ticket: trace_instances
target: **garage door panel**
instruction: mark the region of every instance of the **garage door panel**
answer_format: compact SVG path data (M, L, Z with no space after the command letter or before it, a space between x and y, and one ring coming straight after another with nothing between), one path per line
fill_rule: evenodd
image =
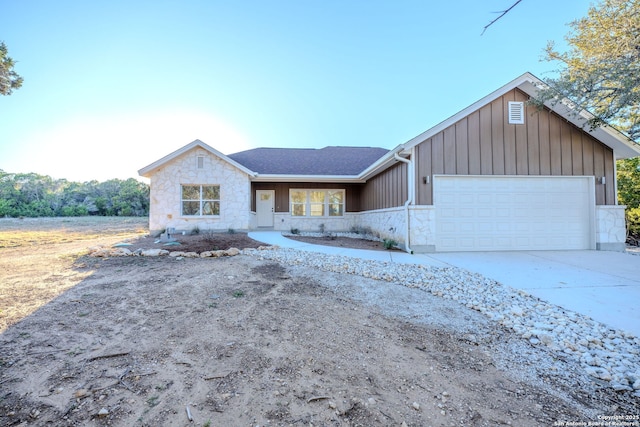
M592 230L594 203L592 180L586 177L491 177L435 176L434 181L434 203L436 210L436 251L503 250L589 249L592 244Z

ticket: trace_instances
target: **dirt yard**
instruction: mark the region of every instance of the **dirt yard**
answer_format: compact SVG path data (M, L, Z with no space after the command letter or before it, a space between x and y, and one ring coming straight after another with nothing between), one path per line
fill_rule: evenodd
M633 402L610 390L593 391L579 375L565 379L536 373L526 355L533 350L508 331L498 327L478 313L418 290L355 276L339 275L271 263L247 255L219 258L124 257L120 258L93 258L85 255L87 247L142 237L145 227L143 220L79 219L71 220L0 220L0 426L501 426L548 426L571 422L596 422L603 416L635 414ZM222 249L228 245L259 246L241 233L224 234L206 244ZM185 239L179 250L192 249L214 235ZM153 245L154 239L136 240L134 247Z

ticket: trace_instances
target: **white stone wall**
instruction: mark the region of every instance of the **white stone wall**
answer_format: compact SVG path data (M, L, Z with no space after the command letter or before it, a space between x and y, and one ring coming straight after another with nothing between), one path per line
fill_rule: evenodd
M420 205L416 206L410 206L409 210L410 214L410 224L411 228L410 235L410 246L413 251L417 253L434 252L436 243L435 236L436 231L435 222L436 211L434 206L430 205Z
M406 212L404 207L391 208L375 210L358 213L357 225L361 227L370 227L374 233L379 234L382 239L392 239L401 244L405 244L406 222Z
M322 223L326 232L349 232L353 226L357 224L357 214L351 213L347 213L342 217L325 217L319 218L290 216L289 212L284 213L280 212L275 214L274 219L274 229L281 231L289 231L292 229L296 229L307 232L318 232Z
M617 205L602 205L596 207L596 248L599 250L624 251L626 246L625 242L626 240L625 206Z
M202 230L245 230L250 228L250 183L248 175L220 158L201 148L196 147L165 165L151 175L150 180L151 187L150 200L151 204L149 226L151 234L155 234L167 228L172 227L180 231L190 231L196 227ZM181 188L182 184L209 185L220 185L220 217L190 217L181 215ZM204 165L203 169L197 169L197 156L204 156Z

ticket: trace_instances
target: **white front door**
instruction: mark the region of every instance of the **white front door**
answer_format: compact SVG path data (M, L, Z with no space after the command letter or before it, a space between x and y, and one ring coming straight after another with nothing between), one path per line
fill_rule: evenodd
M274 208L275 190L256 190L256 204L257 226L260 227L273 227L274 223Z

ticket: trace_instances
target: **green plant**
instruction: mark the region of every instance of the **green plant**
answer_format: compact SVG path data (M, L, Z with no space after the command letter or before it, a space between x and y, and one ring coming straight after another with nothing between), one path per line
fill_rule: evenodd
M640 208L636 208L632 209L627 209L625 213L626 219L628 236L638 242L640 242Z
M192 235L196 235L200 233L200 229L198 225L197 225L192 228L191 233Z
M227 234L235 234L236 232L236 230L232 228L229 228L227 232L229 233Z
M399 243L392 239L383 239L383 244L385 249L388 250L392 249L398 245L398 244Z
M294 235L298 235L300 232L300 230L296 228L291 228L290 231L290 233Z
M206 420L208 421L204 423L203 426L204 427L211 427L211 420Z
M245 295L243 291L242 290L238 290L234 291L233 294L232 294L234 298L240 298L244 296Z
M325 232L325 224L323 223L322 222L319 226L320 233L324 234Z

